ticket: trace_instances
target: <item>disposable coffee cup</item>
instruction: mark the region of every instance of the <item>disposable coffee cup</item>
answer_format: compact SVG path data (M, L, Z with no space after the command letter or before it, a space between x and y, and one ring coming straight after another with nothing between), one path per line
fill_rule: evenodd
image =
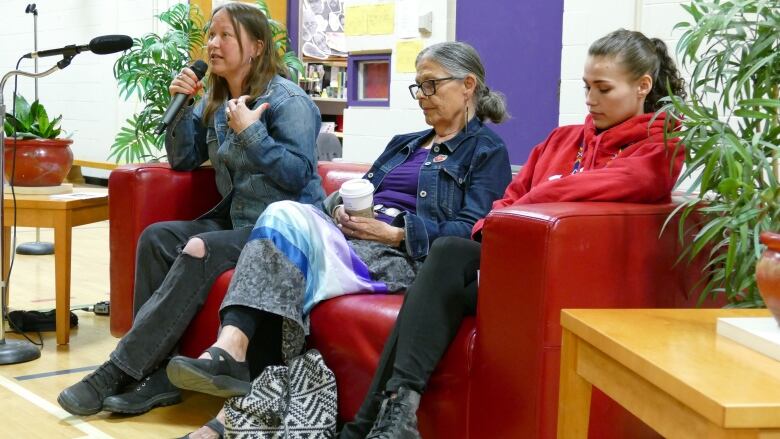
M352 179L344 182L341 187L339 192L341 196L345 211L349 215L369 218L373 218L373 198L374 186L369 180L363 179Z

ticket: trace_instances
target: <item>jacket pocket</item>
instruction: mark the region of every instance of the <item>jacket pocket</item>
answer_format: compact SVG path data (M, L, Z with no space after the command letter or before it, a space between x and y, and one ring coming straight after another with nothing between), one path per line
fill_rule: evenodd
M251 174L249 177L251 189L255 196L262 205L266 206L274 202L284 200L293 200L293 195L274 184L270 178L263 174Z
M445 166L440 169L439 182L439 201L448 219L454 218L462 208L464 197L464 192L468 176L468 169L461 166Z

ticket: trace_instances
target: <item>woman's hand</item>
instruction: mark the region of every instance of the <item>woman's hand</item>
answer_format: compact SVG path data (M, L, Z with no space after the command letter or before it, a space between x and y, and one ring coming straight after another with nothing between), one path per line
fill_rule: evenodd
M373 218L367 218L355 216L350 216L345 213L343 207L338 207L334 213L334 219L344 235L351 238L375 241L394 247L398 247L405 236L405 232L403 228L395 227Z
M234 132L238 134L260 118L263 112L270 106L268 103L264 103L254 110L250 109L246 106L246 101L250 96L244 95L236 99L229 100L227 104L226 114L229 127L233 129Z
M203 88L203 84L189 67L185 67L172 81L169 87L169 92L171 96L181 93L192 96L198 92Z

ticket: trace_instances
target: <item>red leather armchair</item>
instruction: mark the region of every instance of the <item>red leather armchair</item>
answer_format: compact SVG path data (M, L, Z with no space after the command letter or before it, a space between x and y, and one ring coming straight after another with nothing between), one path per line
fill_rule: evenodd
M552 203L503 209L490 213L484 229L482 265L477 316L467 318L428 386L419 413L420 430L424 438L555 438L561 332L559 318L561 308L684 307L693 303L685 297L699 271L675 262L680 252L674 223L660 234L661 226L674 206L606 203ZM122 336L131 326L135 244L141 231L154 221L193 218L215 204L218 198L209 168L190 173L173 172L162 165L133 165L114 170L109 179L110 210L112 334ZM364 397L384 343L403 301L400 295L356 295L342 296L321 304L311 313L312 333L308 343L319 350L338 379L340 420L351 420ZM592 403L591 438L657 437L645 425L598 392ZM216 282L206 303L191 325L182 343L183 353L197 355L214 340L218 326L217 311L233 272L226 272ZM337 188L342 180L358 176L367 169L366 165L321 162L318 169L327 193Z

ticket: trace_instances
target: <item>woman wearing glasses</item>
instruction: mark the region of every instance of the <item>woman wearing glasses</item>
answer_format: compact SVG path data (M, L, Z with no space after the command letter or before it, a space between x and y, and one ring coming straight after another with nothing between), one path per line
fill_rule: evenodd
M251 374L247 358L255 359L254 351L274 354L273 362L288 359L301 353L308 328L308 314L318 302L344 294L359 292L396 292L405 289L413 280L433 241L442 236L467 237L476 221L487 214L493 202L500 197L512 177L504 142L483 121L502 122L507 116L503 97L487 88L483 64L472 46L455 41L429 46L418 55L416 83L409 88L413 98L417 99L430 130L395 136L364 177L374 185L375 218L347 215L337 191L325 201L325 213L310 205L287 201L271 204L259 218L241 255L220 312L221 330L217 341L198 359L176 357L168 364L168 374L173 383L180 387L225 397L244 394L248 391L250 378L259 372L255 363Z
M672 188L679 174L684 154L674 138L664 142L664 113L654 117L668 84L674 94L684 95L683 84L663 41L649 38L638 32L619 30L599 39L590 47L584 71L585 102L590 113L583 124L556 128L544 142L535 147L521 172L512 182L501 200L494 202L493 209L517 204L578 201L613 201L644 203L668 202ZM436 242L413 284L408 289L393 331L387 341L367 397L352 423L346 425L339 438L404 439L420 438L416 420L416 410L430 376L455 335L465 315L474 315L476 311L481 246L478 242L458 237L446 237ZM479 220L473 230L473 236L479 240L483 221Z

